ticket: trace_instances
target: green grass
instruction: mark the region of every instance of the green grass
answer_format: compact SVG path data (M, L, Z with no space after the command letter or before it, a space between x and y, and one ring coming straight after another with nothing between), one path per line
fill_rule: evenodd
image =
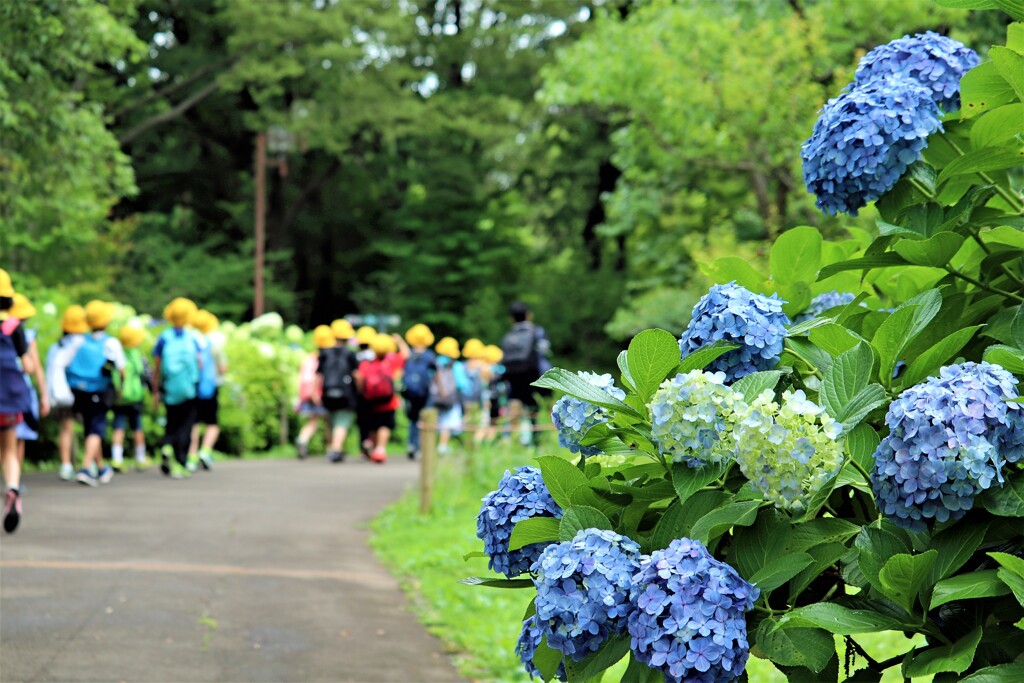
M511 447L494 447L479 451L471 458L452 458L441 461L437 477L435 503L430 515L420 516L417 491L412 491L387 509L373 522L371 544L378 555L396 576L412 599L418 618L447 645L462 676L479 681L529 681L513 651L531 592L467 586L456 583L466 576L489 575L485 557L463 561L463 555L482 549L475 535L475 519L482 497L493 489L504 470L528 463L533 452ZM878 661L906 652L916 644L897 633L859 635L856 640ZM770 662L752 657L748 663L749 683L784 683L786 679ZM619 666L604 675L605 682L620 680ZM882 678L885 682L902 680L896 670ZM837 638L841 665L845 648Z

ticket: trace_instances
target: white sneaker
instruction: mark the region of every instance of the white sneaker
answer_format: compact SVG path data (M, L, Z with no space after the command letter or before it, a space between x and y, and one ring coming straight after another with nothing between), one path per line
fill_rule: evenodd
M64 481L69 481L73 480L75 476L75 472L73 466L69 463L62 463L60 467L59 474L59 478Z

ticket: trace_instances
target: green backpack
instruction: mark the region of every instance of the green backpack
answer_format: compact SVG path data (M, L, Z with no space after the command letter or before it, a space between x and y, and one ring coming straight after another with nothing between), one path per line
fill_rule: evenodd
M115 384L120 384L119 389L120 396L118 403L122 405L128 405L141 402L145 397L144 375L145 371L144 361L140 349L130 349L125 351L126 362L124 370L124 377L121 381L119 373L114 373Z

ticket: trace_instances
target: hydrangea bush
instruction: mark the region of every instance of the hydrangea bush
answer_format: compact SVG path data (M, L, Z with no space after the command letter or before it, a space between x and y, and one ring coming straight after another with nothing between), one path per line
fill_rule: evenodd
M535 457L528 492L508 474L482 506L477 527L494 570L513 578L483 577L466 582L526 590L524 614L509 615L510 631L522 627L517 653L531 677L591 682L615 665L623 682L743 681L750 656L768 660L792 682L895 679L999 683L1024 680L1024 411L1020 389L1024 368L1024 202L1020 189L1020 74L1024 59L1024 23L1013 23L1006 46L994 46L986 63L958 42L930 32L896 40L866 54L850 87L825 106L804 151L805 181L825 213L854 213L874 201L878 228L826 243L818 229L800 226L783 232L772 245L769 274L727 258L711 265L719 282L697 304L686 330L645 330L618 356L616 378L551 369L535 384L565 393L553 414L564 452ZM885 630L916 637L901 655L879 662L864 635ZM1024 22L1013 2L957 0L962 6L1002 6Z

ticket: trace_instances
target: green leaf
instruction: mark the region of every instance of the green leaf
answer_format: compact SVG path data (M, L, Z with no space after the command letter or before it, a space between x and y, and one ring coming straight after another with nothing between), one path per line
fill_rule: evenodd
M534 543L546 543L559 541L559 520L552 517L532 517L516 522L509 540L509 551L513 551Z
M555 368L548 371L532 385L542 388L555 389L600 407L606 408L614 412L620 412L638 418L646 417L625 403L592 384L574 372L559 368Z
M883 565L887 559L897 554L909 552L909 548L899 537L887 530L872 526L862 528L857 537L855 545L858 550L858 561L861 572L875 588L882 590L879 576Z
M990 489L981 496L981 503L991 514L1003 517L1024 517L1024 474L1018 473L1008 480L1002 487L995 489Z
M707 513L696 522L690 531L690 538L701 541L705 546L713 539L719 536L735 526L748 526L755 521L758 508L762 505L762 501L741 501L731 503Z
M938 607L951 601L994 597L1010 593L1010 589L997 575L997 570L981 570L945 579L935 584L929 608L933 610Z
M762 289L767 278L753 269L747 260L733 256L716 259L713 263L701 266L701 270L713 281L722 283L732 281L749 290L757 292Z
M734 349L739 348L739 344L719 340L695 350L683 358L677 369L678 373L685 373L690 371L704 368L720 356Z
M902 672L905 678L915 678L931 675L942 672L962 673L968 669L973 661L977 648L982 636L982 628L979 626L962 638L951 645L933 648L922 651L916 649L904 662Z
M617 663L629 653L630 645L630 637L626 635L612 636L608 641L604 643L598 651L577 662L573 661L571 657L565 657L564 664L570 683L577 681L583 682L589 680Z
M1013 168L1024 162L1024 153L1019 145L1010 145L1010 146L986 148L971 151L956 159L941 170L939 177L940 183L956 176Z
M879 255L865 256L840 262L826 266L820 270L817 280L818 282L838 273L853 270L871 270L877 268L885 268L911 265L901 256L894 253L884 253Z
M467 562L472 559L483 558L487 557L487 554L481 551L474 551L463 554L463 560Z
M671 333L661 329L649 329L641 332L634 337L628 346L627 357L629 372L637 393L646 404L651 397L670 373L676 369L680 362L680 349L678 340Z
M511 579L497 578L477 577L473 576L461 580L457 583L464 585L492 587L497 588L516 589L534 587L532 579Z
M941 305L941 296L936 289L923 293L930 296L927 300L919 295L900 306L880 325L872 340L872 345L878 353L880 358L879 378L885 385L891 381L895 365L910 342L934 317ZM932 300L933 295L938 302Z
M1022 127L1021 121L1024 121L1024 103L1014 103L999 107L986 113L978 118L971 128L970 135L972 146L977 149L1003 145L1012 140Z
M854 348L859 342L863 341L858 335L847 328L836 323L827 323L811 330L808 337L811 342L831 355L836 357Z
M1020 683L1024 678L1024 663L1012 663L986 667L966 677L960 679L960 683Z
M960 9L998 9L994 0L933 0L935 4L944 7Z
M560 652L550 647L547 642L546 636L542 635L542 638L534 654L533 659L534 664L540 673L544 681L549 681L555 678L557 674L559 665L562 661L563 656Z
M822 236L815 227L801 226L783 232L776 240L770 251L770 267L772 279L779 283L790 284L797 282L813 282L820 266L822 251Z
M1013 102L1017 99L1014 89L1000 74L995 62L984 62L965 74L960 83L961 105L961 118L967 119L977 116L982 113Z
M760 512L754 524L748 527L741 527L734 530L732 543L729 554L730 562L747 581L772 560L786 553L790 535L792 531L788 516L773 508L768 508Z
M691 467L684 463L677 463L672 466L672 483L680 502L684 502L692 495L712 482L722 477L728 468L726 463L709 463L697 468Z
M763 392L766 390L774 389L783 373L780 371L758 371L747 375L734 382L731 387L735 391L741 394L746 402L752 401Z
M941 232L926 240L918 241L902 240L893 245L893 250L904 258L910 263L916 265L934 267L944 267L959 250L965 241L965 237L956 233L948 232Z
M817 603L795 609L782 617L775 629L785 629L807 627L818 627L838 635L850 635L891 630L900 630L903 625L901 621L873 610L848 608L834 603Z
M883 565L879 573L879 587L889 598L906 609L908 613L914 613L914 604L918 595L925 583L938 554L935 549L916 555L900 554L890 557Z
M1024 0L991 0L998 8L1012 17L1016 22L1024 21Z
M617 357L617 364L622 376L622 382L629 391L635 390L635 381L630 372L628 364L628 351L622 350Z
M958 330L948 335L918 356L912 361L901 379L904 386L911 386L923 380L934 373L947 361L954 357L970 340L983 325L976 325Z
M1010 24L1007 28L1006 46L1015 51L1024 54L1024 20Z
M754 584L763 591L771 591L785 584L814 562L814 558L806 553L794 553L775 558L769 562L749 579L750 583Z
M614 528L607 516L595 508L583 505L573 505L563 512L563 516L560 522L558 536L560 541L571 541L580 530L593 528L605 530L613 530Z
M807 550L815 546L835 542L845 542L857 534L861 530L859 526L846 520L832 517L820 517L796 526L791 537L788 551L793 552Z
M794 604L798 596L812 584L828 568L836 565L843 556L848 553L848 549L844 544L836 542L813 546L806 551L813 559L813 563L790 581L789 603Z
M1012 374L1020 375L1024 374L1024 350L1016 349L1012 347L1003 345L995 345L987 348L983 354L983 360L1001 366Z
M842 423L844 429L849 429L856 425L862 420L873 410L887 403L889 399L883 387L877 384L871 384L859 391L839 412L835 417L838 422Z
M982 522L962 522L944 530L933 537L930 548L938 551L938 556L927 580L926 585L932 585L956 572L961 567L971 558L981 545L989 526L989 521Z
M573 492L580 487L589 487L588 481L584 474L574 465L567 460L557 456L542 456L535 459L542 474L542 478L552 497L564 511L573 505Z
M866 343L860 342L853 348L840 354L823 374L820 397L827 412L836 418L854 398L859 393L868 386L873 360L872 348Z
M628 666L622 677L620 683L664 683L664 679L662 675L637 659L635 653L630 652Z
M865 470L870 471L874 464L874 454L880 442L879 434L868 424L859 424L847 434L845 444L847 452L853 460Z
M1024 349L1024 306L1018 306L1017 311L1010 323L1010 334L1015 346L1020 349Z
M798 628L783 630L775 630L776 621L770 618L761 622L756 634L756 643L773 663L785 666L799 666L807 668L819 674L835 654L836 648L834 637L826 630L815 628Z
M812 299L812 293L809 284L801 281L786 284L780 283L776 283L776 289L779 296L783 301L783 312L791 319L807 308Z
M1024 56L1004 46L992 46L989 54L999 73L1013 89L1019 99L1024 99Z

